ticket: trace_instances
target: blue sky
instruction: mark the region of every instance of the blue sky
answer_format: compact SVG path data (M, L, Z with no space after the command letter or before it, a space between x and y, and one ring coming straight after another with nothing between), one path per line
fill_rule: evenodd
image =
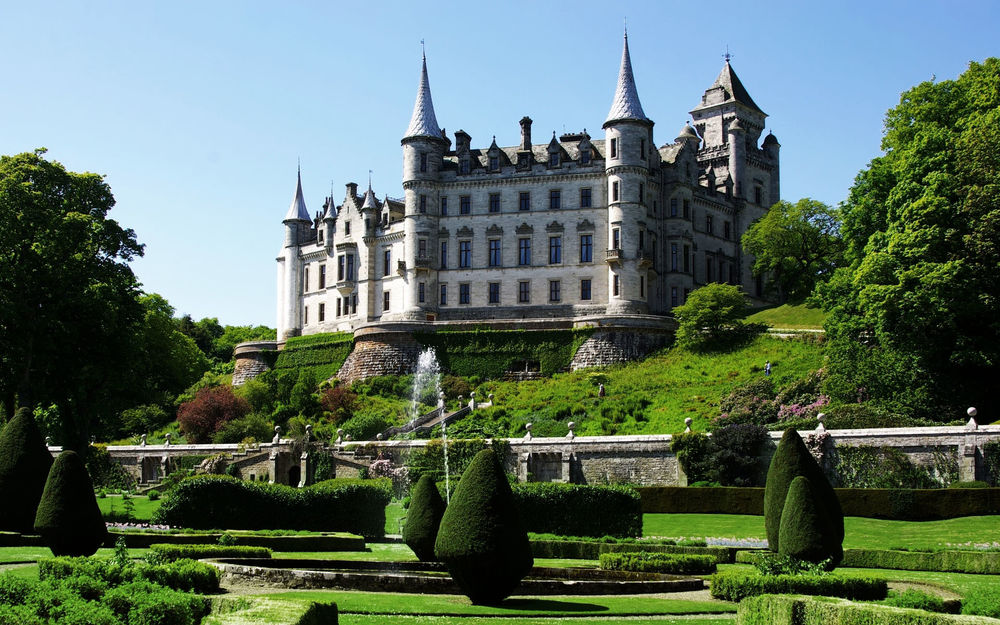
M671 142L721 68L727 45L735 69L782 144L782 197L792 201L808 196L834 205L843 200L856 173L879 151L884 111L898 103L900 92L924 80L955 78L973 60L999 55L1000 2L797 2L704 4L671 2L190 2L0 2L0 58L4 58L0 100L0 153L12 154L42 147L71 170L104 173L118 201L112 216L135 231L147 254L132 265L147 291L163 294L183 314L218 317L223 324L275 324L275 257L283 240L282 220L294 192L296 161L300 158L307 206L315 213L330 190L341 201L347 181L365 186L370 169L377 195L402 196L400 143L412 111L424 38L437 119L450 133L463 128L478 147L517 144L521 116L532 116L535 142L546 142L553 132L586 130L597 137L611 102L620 59L623 21L628 20L630 48L639 94L658 145Z

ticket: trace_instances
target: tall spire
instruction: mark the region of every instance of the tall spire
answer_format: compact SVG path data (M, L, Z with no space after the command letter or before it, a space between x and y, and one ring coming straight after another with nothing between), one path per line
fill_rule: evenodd
M626 30L624 37L624 44L621 65L613 103L606 119L605 124L616 121L625 120L650 121L644 114L638 95L631 64Z
M424 53L421 74L416 101L414 107L412 117L404 138L425 136L442 139L442 132L436 120L429 83L426 60Z
M292 220L311 221L311 219L304 200L301 181L301 169L299 165L298 171L296 192L284 221Z

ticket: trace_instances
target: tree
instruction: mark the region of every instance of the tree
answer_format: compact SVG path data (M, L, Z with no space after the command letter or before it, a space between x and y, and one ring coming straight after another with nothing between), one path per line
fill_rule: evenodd
M741 321L749 310L749 303L739 286L716 283L712 283L693 291L683 305L673 308L673 313L679 324L676 336L678 345L691 349L698 350L724 349L735 345L759 333L765 327L760 324L749 324Z
M189 443L209 443L214 434L222 429L227 422L244 417L250 412L250 406L246 401L235 395L230 386L215 386L200 389L193 400L182 404L179 408L177 418L182 432Z
M870 400L881 407L920 417L952 419L964 406L976 405L984 415L995 415L1000 403L992 391L1000 361L1000 149L1000 60L993 58L974 64L955 81L925 82L902 94L899 105L886 114L883 154L858 175L842 210L847 266L837 271L829 284L818 289L821 301L830 312L826 325L829 362L828 392L841 401Z
M828 279L834 270L843 264L843 241L839 234L840 220L839 210L805 197L794 204L784 201L774 204L764 217L755 222L744 234L741 241L743 250L755 257L752 269L755 276L769 275L768 287L781 301L801 302L812 293L816 283Z
M117 414L125 405L133 384L128 357L135 328L142 317L138 283L127 263L143 251L133 232L107 217L115 202L107 183L98 174L68 172L61 164L43 159L44 149L31 153L0 157L0 398L6 415L13 414L14 405L58 405L66 433L63 443L70 447L85 449L92 426Z
M817 500L815 492L809 479L803 476L798 476L791 482L782 511L780 521L780 540L778 552L796 559L818 563L831 556L825 538L831 531L824 509Z
M33 527L36 511L53 461L31 413L27 408L21 408L0 432L0 518L0 530L30 533Z
M412 493L406 519L406 523L403 529L403 539L421 561L435 561L434 547L440 525L446 506L442 499L432 475L424 474L417 483Z
M74 451L64 451L57 457L50 470L36 515L34 525L35 531L40 534L55 556L91 556L107 539L106 526L97 503L92 483L81 457Z
M445 563L452 577L466 595L476 604L497 604L510 595L534 564L526 532L522 524L509 483L493 451L486 449L477 453L463 475L440 524L434 550L438 560Z

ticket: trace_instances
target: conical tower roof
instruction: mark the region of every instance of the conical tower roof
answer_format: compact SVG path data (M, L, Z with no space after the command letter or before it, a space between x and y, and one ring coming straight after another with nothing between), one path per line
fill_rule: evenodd
M414 107L412 117L404 138L419 137L425 136L437 139L442 139L442 132L436 120L429 83L426 60L426 56L424 56L416 101Z
M763 115L766 115L755 103L731 66L729 59L727 58L724 66L709 90L720 87L724 90L728 97L745 106ZM707 107L705 105L701 105L694 110Z
M362 211L369 210L378 211L378 203L375 196L370 184L365 195L363 203L360 209Z
M644 113L638 95L632 69L626 32L625 34L621 65L613 103L604 125L617 121L628 120L650 122Z
M301 171L299 168L297 179L297 184L296 191L287 214L286 213L285 221L291 220L312 221L304 200L301 181Z

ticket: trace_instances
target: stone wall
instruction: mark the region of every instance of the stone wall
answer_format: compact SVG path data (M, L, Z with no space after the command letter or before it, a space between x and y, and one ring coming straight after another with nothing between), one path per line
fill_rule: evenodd
M233 350L234 368L232 386L237 387L271 369L271 362L266 353L278 350L278 341L256 341L240 344Z
M638 330L599 330L584 342L577 351L570 365L572 370L584 368L614 365L640 360L656 350L666 346L672 341L673 334L660 331Z
M338 373L338 379L347 383L370 377L385 375L405 375L414 371L422 347L409 332L381 332L355 337L354 346Z

